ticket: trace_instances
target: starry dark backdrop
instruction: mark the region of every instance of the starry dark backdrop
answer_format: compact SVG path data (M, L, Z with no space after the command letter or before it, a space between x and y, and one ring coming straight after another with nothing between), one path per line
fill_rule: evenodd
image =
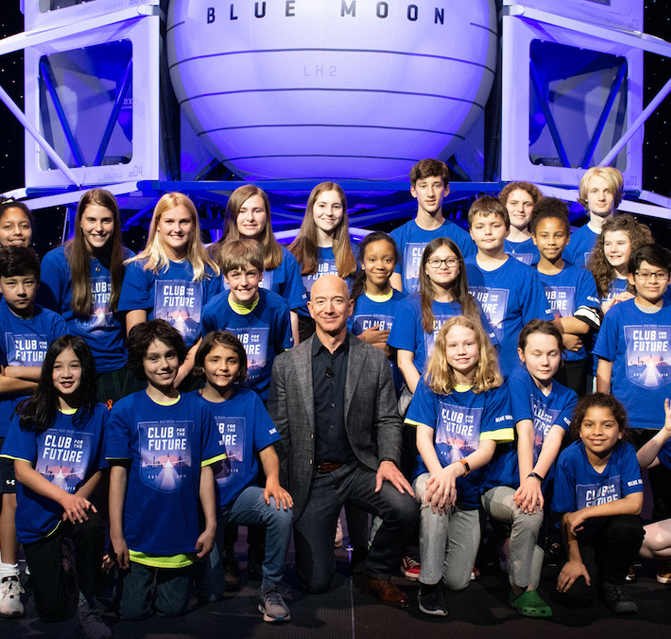
M655 114L649 118L645 126L644 167L643 189L671 197L671 158L669 154L669 131L668 120L671 116L671 97L667 97ZM2 103L0 103L0 193L24 186L23 171L24 154L23 129ZM0 84L23 109L23 53L19 52L0 57ZM645 5L645 32L669 41L671 37L671 13L668 0L648 0ZM648 103L671 76L671 66L668 59L645 53L645 85L644 104ZM2 7L0 14L0 39L23 31L23 17L19 9L19 0L0 0ZM670 225L664 222L648 220L656 237L667 245ZM34 238L39 253L41 246L46 241L47 247L60 239L54 236L54 227L50 224L51 238Z

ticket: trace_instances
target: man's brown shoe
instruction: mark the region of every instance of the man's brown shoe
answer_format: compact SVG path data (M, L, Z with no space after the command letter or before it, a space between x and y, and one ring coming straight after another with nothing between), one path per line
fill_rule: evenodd
M381 603L398 608L403 608L408 606L408 598L404 593L389 580L383 580L375 579L364 573L361 577L360 586L363 593L376 597Z

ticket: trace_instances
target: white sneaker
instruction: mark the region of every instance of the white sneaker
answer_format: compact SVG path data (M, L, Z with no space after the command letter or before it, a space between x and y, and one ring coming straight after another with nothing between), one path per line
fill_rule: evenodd
M24 590L20 583L18 576L4 576L0 583L0 617L10 618L15 617L20 617L24 616L25 612L24 606L21 602L20 597Z

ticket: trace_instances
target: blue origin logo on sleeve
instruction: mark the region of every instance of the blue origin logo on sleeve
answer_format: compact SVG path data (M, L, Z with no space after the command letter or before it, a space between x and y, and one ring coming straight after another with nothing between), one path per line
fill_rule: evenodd
M200 325L203 295L202 283L179 280L157 280L155 284L154 317L160 319L164 319L176 328L187 342L196 341L200 336L201 329Z
M505 289L490 288L482 287L469 287L469 292L476 300L480 305L494 332L497 342L502 342L504 337L504 332L503 321L507 314L509 291Z
M8 366L41 366L49 345L46 334L27 333L26 334L5 332L5 341L7 360Z
M573 316L575 311L575 287L552 287L545 285L545 293L555 319Z
M533 455L534 465L537 461L544 441L553 425L557 424L560 412L558 409L547 409L543 402L534 397L532 400L532 406L534 417L534 448Z
M168 493L179 489L183 481L191 471L192 461L191 454L193 425L193 421L181 421L163 420L159 421L137 423L140 443L141 466L140 470L141 478L144 484L153 489Z
M328 274L338 275L335 259L328 259L318 263L317 273L302 276L304 286L308 294L309 294L315 281L321 277Z
M417 292L419 289L419 274L421 266L421 262L423 251L427 244L420 242L410 242L405 245L403 260L404 290L408 294Z
M84 330L91 333L115 326L115 320L113 314L110 310L109 304L111 296L111 282L109 275L101 273L91 278L91 306L90 315L87 319L77 318L76 323Z
M259 284L260 288L267 290L273 290L273 277L274 271L263 271L263 278Z
M480 432L480 425L483 411L482 407L467 407L459 406L440 400L439 405L440 411L435 434L435 446L437 454L444 466L466 457L478 448Z
M219 471L216 473L215 478L219 486L223 486L233 480L236 476L244 472L244 456L246 432L246 421L245 417L215 417L220 437L220 443L226 451L227 458Z
M581 509L586 507L595 506L619 500L621 495L621 479L619 475L604 477L603 480L592 484L578 484L576 487L577 509Z
M530 266L532 262L534 255L529 253L517 253L513 252L511 255L520 262Z
M671 326L655 325L648 326L624 326L626 346L626 372L628 380L637 386L650 389L667 385L671 380L670 374L671 368L671 356L669 349Z
M360 315L355 318L352 331L355 335L359 335L368 329L377 327L381 330L391 330L393 324L394 318L393 316L385 315Z
M245 385L248 386L258 379L267 363L267 354L269 338L269 327L248 327L243 329L228 327L225 329L237 336L242 344L247 355L248 365L248 373Z
M52 483L72 495L85 479L91 456L94 437L92 433L59 429L52 432L48 431L38 441L38 452L35 470Z

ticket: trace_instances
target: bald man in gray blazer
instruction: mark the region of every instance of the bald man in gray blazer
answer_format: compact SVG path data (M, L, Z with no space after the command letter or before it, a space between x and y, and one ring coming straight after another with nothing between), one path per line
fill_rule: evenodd
M316 323L316 333L308 340L277 357L273 369L268 409L281 437L280 458L282 480L294 499L294 533L297 573L302 586L310 592L323 592L328 589L335 567L333 543L338 516L344 503L348 502L382 518L383 522L373 541L361 581L362 590L386 604L397 607L407 607L407 596L389 580L399 566L406 543L414 528L418 512L412 489L398 468L401 454L402 422L397 412L394 386L388 361L383 351L362 341L347 331L346 325L353 308L345 282L336 276L326 275L313 284L308 308Z

